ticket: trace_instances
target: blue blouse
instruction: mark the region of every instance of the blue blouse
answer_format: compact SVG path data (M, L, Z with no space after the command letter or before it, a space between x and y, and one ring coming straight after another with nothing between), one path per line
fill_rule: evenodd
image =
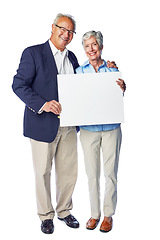
M96 125L92 125L80 126L80 128L90 131L106 131L113 130L119 127L120 125L120 123L116 124L110 124ZM89 60L87 61L81 66L76 69L76 73L78 74L87 73L95 73L95 69L94 68L89 62ZM103 64L99 67L98 72L98 73L107 72L115 72L119 70L115 68L109 68L107 67L107 63L104 59L103 61Z

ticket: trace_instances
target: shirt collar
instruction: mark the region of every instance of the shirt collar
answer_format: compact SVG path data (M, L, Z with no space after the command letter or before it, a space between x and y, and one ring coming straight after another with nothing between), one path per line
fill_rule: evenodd
M88 60L81 66L85 67L89 65L90 65L89 60ZM103 64L99 67L106 66L107 66L107 62L103 59L102 58L103 62Z
M82 66L85 67L90 64L88 59Z
M49 40L49 44L51 48L52 52L54 56L58 53L59 53L63 56L65 57L65 55L68 56L68 49L67 48L63 49L65 50L61 52L61 51L57 49L51 41L52 40Z

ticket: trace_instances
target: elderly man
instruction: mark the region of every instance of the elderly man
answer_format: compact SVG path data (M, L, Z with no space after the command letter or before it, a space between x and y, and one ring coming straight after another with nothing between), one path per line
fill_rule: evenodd
M50 182L52 163L53 157L55 161L56 185L56 199L57 203L56 210L59 219L64 221L69 227L75 228L79 228L79 222L71 215L70 211L72 208L72 195L75 185L77 177L77 140L76 127L60 127L58 115L61 113L61 106L58 100L57 78L57 74L67 74L74 73L79 64L75 56L71 51L67 50L66 46L71 42L75 33L75 22L71 15L66 15L58 14L52 26L52 34L50 40L40 45L29 47L23 52L17 73L14 77L12 89L25 104L24 123L24 136L29 137L31 142L34 167L35 172L37 204L38 214L42 222L41 227L42 232L50 234L54 231L53 219L55 215L55 211L52 205L51 199Z

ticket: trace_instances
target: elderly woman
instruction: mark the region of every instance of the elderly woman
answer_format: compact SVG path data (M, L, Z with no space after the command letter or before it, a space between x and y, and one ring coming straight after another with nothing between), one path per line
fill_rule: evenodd
M117 174L121 141L121 129L120 124L91 125L93 126L80 126L80 139L84 155L86 171L88 179L90 200L91 208L91 217L86 224L86 228L91 230L95 229L98 224L100 220L101 213L100 206L100 150L102 149L103 158L103 162L105 181L105 189L103 209L104 215L104 219L100 227L100 231L105 232L109 232L112 228L112 216L115 212L116 205L117 199ZM94 73L111 72L118 71L118 69L113 67L115 67L114 63L107 62L101 58L102 51L103 47L103 36L101 32L89 31L83 35L82 42L84 49L88 59L83 65L76 69L77 74L88 73ZM124 92L125 90L125 84L122 79L118 79L117 83Z

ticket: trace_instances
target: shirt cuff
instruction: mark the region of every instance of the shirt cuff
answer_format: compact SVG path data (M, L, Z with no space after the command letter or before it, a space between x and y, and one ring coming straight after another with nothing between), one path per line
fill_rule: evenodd
M41 114L43 112L43 108L44 106L47 102L40 108L40 111L39 109L38 114Z

